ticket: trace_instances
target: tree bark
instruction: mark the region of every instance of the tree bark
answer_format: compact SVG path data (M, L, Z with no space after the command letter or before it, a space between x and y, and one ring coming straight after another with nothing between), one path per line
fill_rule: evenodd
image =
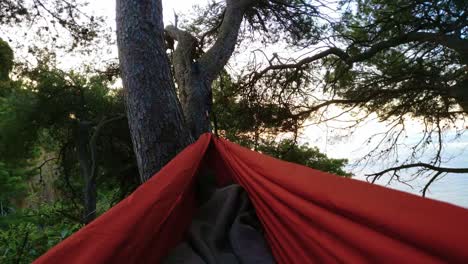
M211 87L213 82L227 63L235 48L237 41L240 26L242 22L245 11L254 1L252 0L243 0L239 1L227 0L223 20L218 31L218 38L212 47L206 51L206 53L197 59L195 52L198 44L198 40L188 32L181 30L174 26L170 26L166 27L166 31L169 37L178 42L177 47L173 55L173 60L174 72L178 87L180 100L187 124L192 135L196 139L202 134L210 131L210 121L209 117L211 110L212 99L211 95L212 91Z
M196 139L202 134L210 131L210 125L209 114L211 110L211 82L207 81L203 75L195 56L195 52L197 45L197 39L189 33L172 26L169 26L165 28L170 37L178 41L177 49L174 52L172 61L174 69L174 73L178 88L180 101L181 105L187 125L192 136Z
M122 78L125 91L126 106L132 140L142 183L148 179L193 140L186 126L180 105L175 91L165 47L161 0L117 0L117 40Z
M226 0L226 9L223 21L219 29L218 38L213 46L201 58L195 58L195 50L197 43L197 39L188 33L173 27L168 27L167 31L170 36L179 42L174 55L174 69L179 91L180 103L178 99L170 69L165 47L161 0L117 0L117 40L122 78L125 91L126 104L130 130L141 178L144 182L163 166L182 149L203 133L210 131L209 114L211 110L211 84L224 67L234 51L240 26L246 9L255 0Z

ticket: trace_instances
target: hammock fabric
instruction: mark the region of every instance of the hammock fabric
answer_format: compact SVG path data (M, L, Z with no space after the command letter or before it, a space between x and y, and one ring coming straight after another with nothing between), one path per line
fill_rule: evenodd
M223 185L233 181L241 185L247 192L265 231L265 235L276 261L280 263L335 263L339 262L354 263L468 263L468 210L455 206L355 180L344 178L295 164L282 161L255 152L209 134L204 134L193 144L187 147L160 171L128 197L101 216L41 256L35 263L159 263L168 253L173 248L184 239L184 234L197 208L195 197L195 177L201 166L208 166L215 170L219 184Z

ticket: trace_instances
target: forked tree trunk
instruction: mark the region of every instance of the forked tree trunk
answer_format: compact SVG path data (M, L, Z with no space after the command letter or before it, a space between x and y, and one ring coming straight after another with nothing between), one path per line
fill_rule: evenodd
M194 51L198 41L187 32L171 27L166 28L168 35L178 41L178 47L175 52L174 63L175 75L178 84L180 99L179 103L171 73L165 47L161 0L141 0L137 1L123 0L117 0L117 36L121 73L125 93L128 121L141 178L144 182L163 166L181 150L201 134L210 130L209 114L211 101L211 84L223 69L235 48L239 30L245 10L255 0L226 0L226 8L223 21L218 30L218 38L214 44L201 58L194 58Z
M211 87L213 82L219 75L233 53L238 36L239 30L245 10L253 2L250 0L227 0L223 21L218 30L218 38L212 47L204 54L198 58L195 53L198 44L198 40L188 32L173 26L166 27L166 32L168 36L177 42L177 47L174 52L173 57L173 63L176 81L178 85L179 95L186 122L193 137L196 139L203 133L210 131L210 121L209 116L211 109L212 98L211 97Z

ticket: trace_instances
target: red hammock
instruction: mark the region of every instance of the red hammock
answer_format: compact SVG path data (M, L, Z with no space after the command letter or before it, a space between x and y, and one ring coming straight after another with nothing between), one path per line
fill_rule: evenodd
M41 256L35 263L158 263L176 245L183 240L185 229L189 226L196 207L195 201L194 180L197 170L204 164L215 169L220 185L233 181L239 184L247 191L265 230L267 240L278 263L334 263L338 262L355 263L373 262L378 263L468 263L468 210L455 206L355 180L340 177L299 165L282 161L252 151L209 134L203 134L197 142L189 146L147 182L139 187L134 193L101 216Z

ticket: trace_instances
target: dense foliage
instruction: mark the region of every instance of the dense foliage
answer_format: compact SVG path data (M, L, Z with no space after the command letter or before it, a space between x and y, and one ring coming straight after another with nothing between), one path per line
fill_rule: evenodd
M44 253L45 251L61 241L79 229L82 225L63 216L61 211L65 210L62 205L56 204L47 205L43 204L39 208L33 209L23 209L6 217L0 217L0 263L30 263Z
M1 66L5 77L0 84L0 191L1 214L0 219L0 262L5 263L28 263L122 199L138 186L138 175L124 110L121 88L111 88L115 79L105 74L68 72L56 68L54 54L44 53L36 67L15 67L15 80L8 78L13 68L13 54L7 44L3 42ZM345 160L330 159L316 149L298 145L291 141L283 141L278 144L274 142L265 142L257 149L273 156L342 175L349 176L344 170ZM230 131L230 139L248 147L252 147L252 142L243 140L242 135L248 132L243 119L246 115L218 116L224 131ZM232 106L238 105L234 97L225 98L226 103ZM272 122L271 127L278 126Z

